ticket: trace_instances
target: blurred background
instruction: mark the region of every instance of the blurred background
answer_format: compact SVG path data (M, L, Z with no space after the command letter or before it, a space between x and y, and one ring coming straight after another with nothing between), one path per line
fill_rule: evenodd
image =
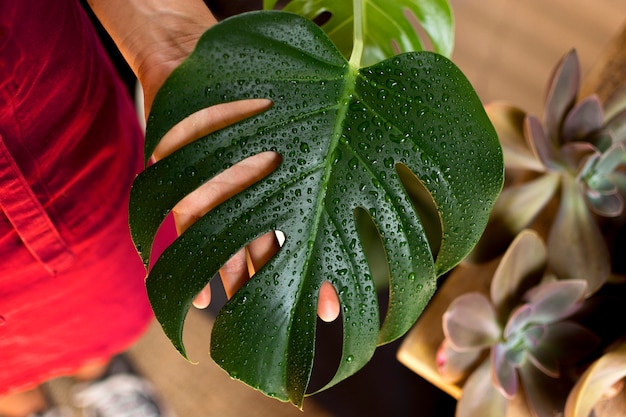
M155 386L178 417L237 416L256 417L307 416L347 417L356 416L435 416L448 417L454 415L454 400L399 363L396 354L401 341L379 348L372 361L356 375L329 390L305 400L304 411L268 398L239 382L233 380L212 362L208 354L211 328L216 312L224 299L218 280L214 280L214 305L206 311L191 310L186 323L185 341L190 357L196 364L187 363L168 342L158 325L154 324L137 345L131 349L130 356L139 369ZM505 100L539 116L543 110L544 90L552 69L560 58L572 48L577 48L584 74L588 72L609 42L626 23L626 2L621 0L450 0L456 18L456 34L455 49L452 59L469 78L483 101ZM316 386L330 376L337 358L341 335L341 326L319 322L318 347L312 385ZM261 8L261 1L206 1L219 19L241 11ZM53 393L61 401L68 396L72 382L62 378L49 384ZM134 79L109 43L113 56L129 84L129 92L134 90Z

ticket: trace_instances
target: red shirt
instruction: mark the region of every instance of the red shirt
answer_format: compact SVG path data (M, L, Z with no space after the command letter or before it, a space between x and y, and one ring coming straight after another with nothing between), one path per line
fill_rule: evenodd
M0 394L33 386L54 376L70 373L87 361L107 357L124 349L141 334L152 316L145 292L143 267L130 239L127 222L128 194L133 178L141 169L142 135L132 103L100 44L90 22L77 0L20 0L0 2Z

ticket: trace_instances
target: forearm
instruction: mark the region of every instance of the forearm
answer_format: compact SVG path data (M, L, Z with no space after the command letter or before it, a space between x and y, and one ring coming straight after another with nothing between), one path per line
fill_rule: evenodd
M149 107L156 92L173 69L177 66L191 53L199 37L212 25L217 22L202 0L88 0L94 12L114 41L143 86L147 107Z

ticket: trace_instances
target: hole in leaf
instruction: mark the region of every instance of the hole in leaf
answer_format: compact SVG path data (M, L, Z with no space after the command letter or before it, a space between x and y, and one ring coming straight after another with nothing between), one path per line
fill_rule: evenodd
M319 26L323 26L326 23L332 18L332 13L328 11L323 11L323 12L319 14L312 19L313 22Z
M216 274L210 283L211 295L211 301L209 305L206 310L211 316L216 317L219 312L225 304L227 302L228 298L219 274Z
M280 250L279 243L276 232L270 231L255 239L247 245L235 253L222 267L210 284L211 292L211 302L209 305L212 311L218 312L225 303L227 299L229 299L247 282ZM218 288L218 300L214 299L213 289ZM213 283L216 279L220 283Z
M273 8L274 10L278 10L283 9L286 5L292 1L293 0L277 0Z
M284 233L281 231L279 230L275 232L276 236L279 246L281 246L282 247L286 239L286 237Z
M423 50L429 50L434 51L434 46L430 37L412 10L408 8L403 8L403 14L406 19L409 23L415 32L422 45Z
M224 288L226 294L229 299L248 281L251 275L250 274L251 262L249 258L249 251L245 246L235 253L222 267L219 274L221 278Z
M357 207L354 214L357 230L371 274L373 283L378 297L378 312L379 326L381 325L387 312L385 307L388 303L390 276L389 262L378 227L370 215L364 208Z
M391 39L391 42L390 40L392 50L396 55L400 54L403 52L399 44L395 39Z
M321 26L328 22L332 18L332 13L329 11L324 11L311 19L313 22L319 26ZM292 0L278 0L272 9L276 10L280 10L287 6Z
M365 209L358 207L354 212L357 229L371 273L377 291L383 290L388 287L390 276L388 261L379 230L370 215Z
M226 103L222 103L202 109L190 115L177 124L168 132L163 137L155 149L153 155L157 161L188 144L204 136L240 121L268 110L273 104L272 100L264 99L247 99Z
M150 255L149 269L152 269L152 267L158 258L167 247L176 239L177 235L175 225L171 212L161 224L154 238L152 248Z
M436 205L430 193L419 179L408 167L403 164L396 164L396 170L400 180L413 204L413 207L422 222L427 240L434 258L436 258L441 245L442 233L443 233L439 213Z
M180 234L210 210L261 180L272 172L280 165L282 158L278 153L267 151L247 158L239 162L207 181L175 205L172 211L175 219L178 233Z
M326 385L332 378L335 374L341 362L343 337L343 322L341 317L331 322L325 322L318 317L316 327L315 353L313 366L308 391L309 393L317 391Z

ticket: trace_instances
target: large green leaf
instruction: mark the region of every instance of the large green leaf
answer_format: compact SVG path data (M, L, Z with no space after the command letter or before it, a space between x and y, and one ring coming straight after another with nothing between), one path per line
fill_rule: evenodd
M452 11L447 0L364 0L362 4L364 17L363 21L364 49L361 64L365 66L374 64L402 52L422 51L429 42L433 51L448 57L451 55L454 42L454 21ZM345 57L349 57L352 50L353 34L353 0L291 0L281 9L299 14L311 20L315 20L329 13L331 17L320 26L327 34ZM273 9L279 0L264 0L264 9ZM420 39L420 34L426 35L429 39Z
M354 373L369 360L377 344L397 339L410 328L436 289L436 277L456 265L476 243L504 179L501 150L494 131L471 85L450 61L431 52L407 53L365 69L352 68L317 25L295 14L279 12L253 12L228 19L206 31L192 55L168 78L154 101L146 132L146 159L171 127L196 111L215 104L249 98L271 98L271 109L200 139L146 169L133 183L129 220L134 241L147 265L153 239L162 221L176 203L206 181L241 160L264 151L280 152L283 162L274 172L206 214L168 247L150 271L146 287L157 318L177 349L185 355L181 330L193 298L237 250L268 231L281 230L287 237L280 251L237 292L217 316L211 339L211 355L230 374L269 395L301 405L313 363L318 289L327 280L334 285L341 303L344 334L342 362L328 387ZM367 212L377 226L386 253L391 280L389 308L380 327L377 297L355 221L355 211ZM439 211L443 241L434 261L422 226L396 170L403 165L412 171L430 193Z

